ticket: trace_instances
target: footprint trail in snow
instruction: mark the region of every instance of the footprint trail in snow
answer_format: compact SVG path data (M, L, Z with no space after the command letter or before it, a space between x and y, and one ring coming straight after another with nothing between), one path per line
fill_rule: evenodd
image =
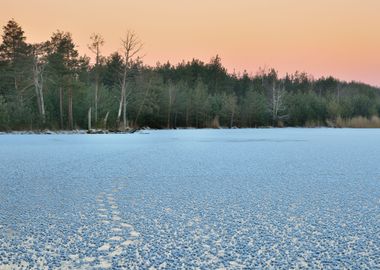
M128 247L135 246L140 242L139 238L140 234L132 225L122 218L117 201L116 201L115 197L125 186L121 186L114 187L108 192L100 192L96 198L98 220L102 226L107 238L102 240L102 245L97 248L99 255L99 267L104 268L111 268L115 264L119 266L123 266L123 263L127 263L126 259L130 256L121 256L132 250ZM133 256L138 255L134 253Z

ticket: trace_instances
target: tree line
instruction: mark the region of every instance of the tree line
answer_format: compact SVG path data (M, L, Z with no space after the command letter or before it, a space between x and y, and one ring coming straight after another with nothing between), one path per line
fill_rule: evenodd
M52 129L61 130L96 128L115 130L144 127L161 128L195 127L195 128L285 126L324 126L359 117L370 119L380 114L380 89L362 83L340 81L332 77L324 77L316 80L306 73L298 72L281 77L274 69L262 69L253 75L243 72L242 74L228 73L219 56L215 56L207 63L195 59L175 65L168 63L151 66L145 65L140 57L142 43L134 32L127 32L122 41L122 52L115 52L108 56L102 55L102 47L105 41L101 35L93 34L89 39L89 48L95 61L91 64L89 56L79 54L71 34L63 31L55 31L48 41L34 44L28 43L22 27L13 18L3 27L2 42L0 46L0 130Z

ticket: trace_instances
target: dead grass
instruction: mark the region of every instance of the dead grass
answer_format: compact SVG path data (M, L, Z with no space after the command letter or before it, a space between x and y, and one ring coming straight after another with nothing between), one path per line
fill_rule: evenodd
M363 117L361 116L357 116L359 117L349 118L351 119L346 119L339 117L334 121L331 120L327 121L328 126L330 126L342 128L346 127L351 128L380 128L380 118L377 116L373 116L370 118Z
M220 128L219 118L217 117L216 117L211 121L210 126L210 127L216 129Z

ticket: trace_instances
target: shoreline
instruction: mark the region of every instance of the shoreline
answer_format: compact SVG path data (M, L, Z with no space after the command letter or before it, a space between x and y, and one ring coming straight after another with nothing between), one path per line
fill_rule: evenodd
M101 129L97 130L32 130L10 131L0 131L0 135L90 135L123 134L127 134L140 133L145 131L174 130L204 130L208 129L217 130L231 130L258 129L380 129L376 127L335 127L329 126L307 127L269 127L244 127L240 128L236 127L230 128L226 127L216 128L174 128L170 129L166 128L154 129L156 128L150 128L132 129L124 131L112 130L105 130Z

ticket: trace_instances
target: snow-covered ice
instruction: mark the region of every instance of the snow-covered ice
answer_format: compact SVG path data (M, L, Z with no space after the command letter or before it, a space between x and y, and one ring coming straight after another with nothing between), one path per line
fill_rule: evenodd
M298 268L325 269L374 269L380 267L380 130L370 129L288 129L168 130L129 134L89 135L0 135L0 269L42 269L47 265L53 268L94 269L98 268L139 269L176 269L180 268L221 269L267 268L280 269Z

